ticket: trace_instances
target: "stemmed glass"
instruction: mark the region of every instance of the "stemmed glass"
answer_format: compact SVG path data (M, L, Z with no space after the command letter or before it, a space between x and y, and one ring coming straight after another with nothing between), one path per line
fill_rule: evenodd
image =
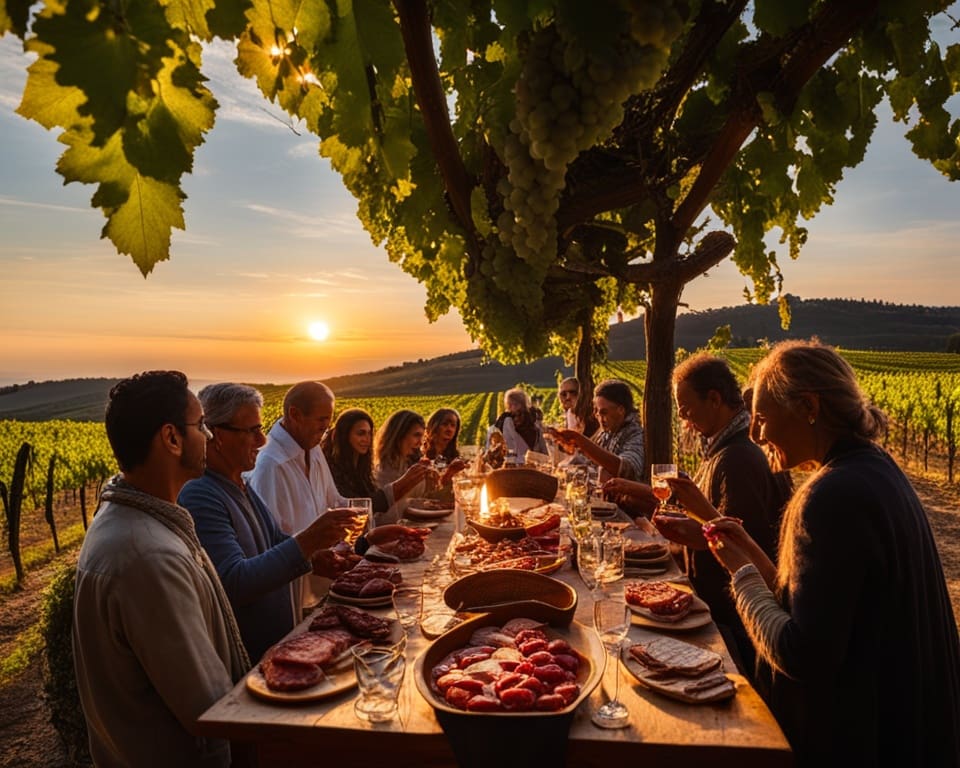
M672 491L667 481L668 478L678 478L678 466L675 464L653 464L651 468L651 483L654 496L659 500L659 505L658 512L663 512L666 506L667 500L671 497Z
M585 535L577 537L577 570L586 587L593 594L599 585L598 572L601 560L602 546L598 537L589 532Z
M620 676L619 661L621 644L625 638L631 622L631 612L621 592L618 596L602 596L594 602L594 626L600 638L613 660L616 679L614 697L601 706L593 715L592 722L601 728L619 728L627 726L629 722L629 710L619 699Z

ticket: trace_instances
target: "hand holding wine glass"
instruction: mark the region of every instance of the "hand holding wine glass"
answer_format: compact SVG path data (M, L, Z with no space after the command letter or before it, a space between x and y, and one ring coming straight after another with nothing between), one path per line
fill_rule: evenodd
M367 529L369 525L370 531L374 527L372 507L372 499L368 497L363 498L351 498L347 499L347 507L351 509L354 513L354 518L353 523L345 533L344 540L352 546Z
M678 466L675 464L653 464L651 468L651 483L654 496L658 499L660 503L658 511L663 511L667 501L671 497L672 491L667 481L668 478L678 478Z
M631 612L622 595L616 596L604 596L594 602L594 626L600 638L613 660L616 679L614 696L594 713L592 720L595 725L605 728L620 728L629 725L629 710L619 699L620 676L619 661L621 643L626 636L631 622Z

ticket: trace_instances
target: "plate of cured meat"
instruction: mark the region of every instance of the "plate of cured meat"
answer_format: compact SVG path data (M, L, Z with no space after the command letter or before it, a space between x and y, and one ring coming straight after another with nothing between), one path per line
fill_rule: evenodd
M708 625L713 618L706 603L690 591L688 587L670 582L649 580L624 582L624 597L633 614L633 624L670 630L686 630Z
M394 587L403 581L398 567L362 560L358 565L336 578L330 585L329 596L333 599L342 603L364 607L376 607L390 605Z
M314 701L338 694L354 687L357 683L349 648L363 641L400 642L403 638L403 630L397 621L384 618L346 606L327 606L316 615L307 630L282 640L267 651L259 663L246 677L246 687L253 695L270 702L293 703Z

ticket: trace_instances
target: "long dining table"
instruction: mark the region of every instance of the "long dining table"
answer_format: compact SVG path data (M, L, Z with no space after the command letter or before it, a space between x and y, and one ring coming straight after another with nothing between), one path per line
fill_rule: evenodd
M622 664L607 661L601 684L576 708L567 734L566 765L587 768L623 765L737 766L791 766L793 761L789 745L767 706L745 677L739 674L713 621L697 629L666 633L721 654L726 674L736 683L736 695L730 700L714 704L680 702L643 687ZM458 766L450 743L430 703L420 693L414 680L414 661L433 642L415 629L409 633L406 647L407 669L399 697L399 716L386 723L369 723L358 718L354 711L357 688L311 702L279 703L254 696L243 680L202 715L197 726L201 735L225 738L251 746L259 766L351 766ZM426 552L417 561L399 564L404 582L420 585L429 566L444 563L454 528L453 519L440 520L426 541ZM613 695L617 675L620 679L619 696L631 712L629 726L618 729L600 729L591 722L591 715ZM551 575L577 589L578 601L575 621L592 626L592 596L570 563ZM627 645L647 639L661 631L633 624L626 640ZM510 746L504 738L502 765L510 765ZM391 608L370 611L387 616ZM309 618L292 632L304 631ZM456 738L471 738L459 728ZM491 740L487 731L477 739Z

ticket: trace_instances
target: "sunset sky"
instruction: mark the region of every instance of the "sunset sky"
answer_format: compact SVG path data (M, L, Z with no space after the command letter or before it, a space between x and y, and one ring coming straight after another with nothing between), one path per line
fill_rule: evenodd
M230 47L209 48L204 68L220 106L216 125L196 154L194 174L184 179L187 230L174 232L171 260L158 265L145 281L131 260L98 237L105 219L88 204L95 188L64 184L53 168L63 149L53 134L15 114L26 74L19 41L9 35L0 40L0 186L0 384L47 379L124 375L147 368L179 368L195 380L236 379L260 383L331 377L472 348L456 314L430 325L423 312L425 290L371 243L354 214L356 203L317 151L317 138L293 132L278 120L284 115L234 72ZM957 277L960 189L910 153L903 129L884 113L864 163L840 183L835 204L809 223L810 239L797 262L781 257L786 290L804 298L840 297L935 305L960 305L960 281ZM687 287L683 299L693 310L741 304L744 278L728 263ZM327 323L330 335L322 342L309 337L310 323Z

